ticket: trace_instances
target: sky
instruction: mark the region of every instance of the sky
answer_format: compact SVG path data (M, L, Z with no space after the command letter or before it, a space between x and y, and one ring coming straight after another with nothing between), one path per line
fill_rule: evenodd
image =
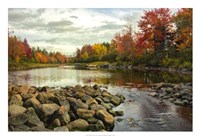
M81 48L84 44L92 44L96 43L109 42L113 38L116 33L122 31L127 22L131 22L135 30L138 30L137 23L140 19L143 13L144 9L131 9L127 8L117 9L102 9L104 8L97 9L93 8L87 9L35 9L9 8L8 13L8 23L9 31L14 31L14 34L22 40L25 38L27 39L31 47L37 47L44 48L48 51L59 51L66 55L71 55L75 52L77 48Z

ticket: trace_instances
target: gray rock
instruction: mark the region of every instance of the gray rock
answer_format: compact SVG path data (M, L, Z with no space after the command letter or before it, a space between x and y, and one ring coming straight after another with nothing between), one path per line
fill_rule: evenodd
M52 115L52 114L60 108L57 104L53 103L54 104L41 104L41 111L44 117Z
M62 127L58 127L54 128L54 131L68 131L70 130L66 127L68 126L60 126Z
M67 126L67 127L69 130L70 131L87 131L89 126L88 122L86 120L80 119L78 119L74 121L69 123Z
M178 98L180 95L180 93L176 93L171 96L174 98Z
M82 92L83 90L81 86L82 85L77 85L73 88L73 92Z
M99 104L103 101L102 98L98 97L95 98L95 99Z
M19 125L15 126L13 130L11 131L29 131L30 129L30 127L24 124L23 125Z
M109 113L113 115L114 117L117 116L117 112L113 110L109 110Z
M124 112L119 110L117 111L116 112L117 116L123 116L124 114Z
M92 97L95 97L99 95L100 93L91 87L87 86L85 86L84 89L85 93Z
M28 115L24 113L19 113L21 114L10 116L9 119L9 125L21 125L27 122L28 120Z
M65 108L67 112L70 110L70 105L68 100L66 99L59 99L59 102L60 106L66 107Z
M88 100L92 98L92 97L88 95L83 95L85 96L81 97L81 99L83 102L87 102Z
M26 108L33 107L34 109L37 114L40 114L40 107L41 103L34 97L31 98L27 100L26 101L24 104L24 105Z
M98 131L105 129L106 129L104 123L100 120L99 119L95 125L95 130Z
M26 112L28 116L28 120L27 125L29 125L31 127L37 126L44 127L44 126L43 122L39 119L38 115L36 114L34 109L31 107L30 106L27 110L27 112Z
M56 117L60 120L61 126L63 126L69 123L70 121L70 117L68 113L68 110L65 108L67 107L61 106L59 110L60 111L57 111L56 115L55 113L55 117Z
M94 118L93 117L95 113L93 110L81 109L77 109L77 115L81 118L86 119L86 120L90 118Z
M106 124L109 125L113 125L115 120L114 117L105 110L99 110L96 112L96 116Z
M119 97L115 96L112 97L110 102L116 106L117 106L121 103L121 99Z
M80 109L78 108L88 109L89 106L81 101L80 99L77 100L73 98L67 97L67 98L69 102L71 107L75 110Z
M93 118L89 118L88 120L87 118L88 123L93 124L97 123L98 119Z
M117 122L122 122L124 120L121 118L117 118Z
M21 114L25 112L26 112L27 109L24 107L16 105L10 105L8 108L8 112L9 116L11 116Z
M190 103L188 102L190 101L186 100L181 101L185 104L183 105L188 105Z
M101 102L101 105L107 109L107 110L111 110L113 106L111 103L107 103Z
M106 103L109 103L110 102L110 98L108 97L103 97L103 101Z
M44 127L36 126L33 127L29 130L34 131L51 131L51 130Z
M167 92L169 94L173 92L173 88L167 87L166 89L165 87L165 92Z
M174 101L174 104L177 105L183 106L184 104L182 101L177 99L178 100Z
M60 120L56 118L57 119L54 119L48 127L50 129L55 129L56 127L60 127L61 125Z

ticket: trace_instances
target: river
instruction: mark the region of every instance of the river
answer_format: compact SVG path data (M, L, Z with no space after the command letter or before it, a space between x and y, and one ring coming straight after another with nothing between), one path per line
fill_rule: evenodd
M146 71L118 70L87 70L67 69L55 67L56 68L50 68L34 69L22 71L17 71L9 72L9 83L20 84L27 84L38 87L41 86L64 87L69 85L74 86L78 84L83 85L92 85L97 84L102 86L106 86L109 88L107 90L113 94L119 93L125 96L126 99L124 103L115 108L115 109L124 111L124 115L120 117L115 117L116 119L114 131L192 131L192 107L187 107L177 106L168 102L166 106L159 105L159 100L148 95L147 96L147 92L140 90L141 85L142 87L149 85L147 84L163 82L170 83L183 83L192 82L192 76L187 74L170 73L166 72L150 71ZM118 122L119 118L123 121Z

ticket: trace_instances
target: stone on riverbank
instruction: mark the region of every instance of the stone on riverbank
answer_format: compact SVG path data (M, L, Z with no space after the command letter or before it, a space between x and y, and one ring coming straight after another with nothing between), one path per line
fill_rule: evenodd
M9 124L8 122L9 131L112 131L113 129L115 120L113 116L122 116L124 111L115 111L112 113L112 108L119 105L124 101L124 97L121 95L113 95L106 91L101 91L100 86L94 85L93 87L87 86L81 87L79 84L75 87L68 87L56 89L52 87L47 86L38 88L33 86L19 85L9 85L9 106L8 108ZM10 93L10 92L16 91L14 93Z
M160 84L155 84L151 85L153 90L155 91L155 93L153 92L148 93L149 95L154 97L157 96L159 97L157 98L168 100L170 102L175 104L176 105L183 106L190 105L191 107L192 103L192 83L182 83L178 84L162 83L158 83Z

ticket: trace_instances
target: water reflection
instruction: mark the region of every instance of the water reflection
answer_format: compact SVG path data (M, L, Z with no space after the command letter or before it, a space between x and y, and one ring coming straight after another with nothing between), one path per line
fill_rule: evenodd
M94 83L100 84L116 86L122 86L128 83L141 84L146 84L162 82L178 83L183 82L191 82L192 80L192 76L183 74L172 73L153 71L143 72L145 71L117 70L81 70L71 69L51 68L47 68L43 69L35 69L23 71L19 71L9 72L9 82L15 83L18 84L28 84L38 86L63 86L70 85L83 84L81 85L88 84L96 84Z

